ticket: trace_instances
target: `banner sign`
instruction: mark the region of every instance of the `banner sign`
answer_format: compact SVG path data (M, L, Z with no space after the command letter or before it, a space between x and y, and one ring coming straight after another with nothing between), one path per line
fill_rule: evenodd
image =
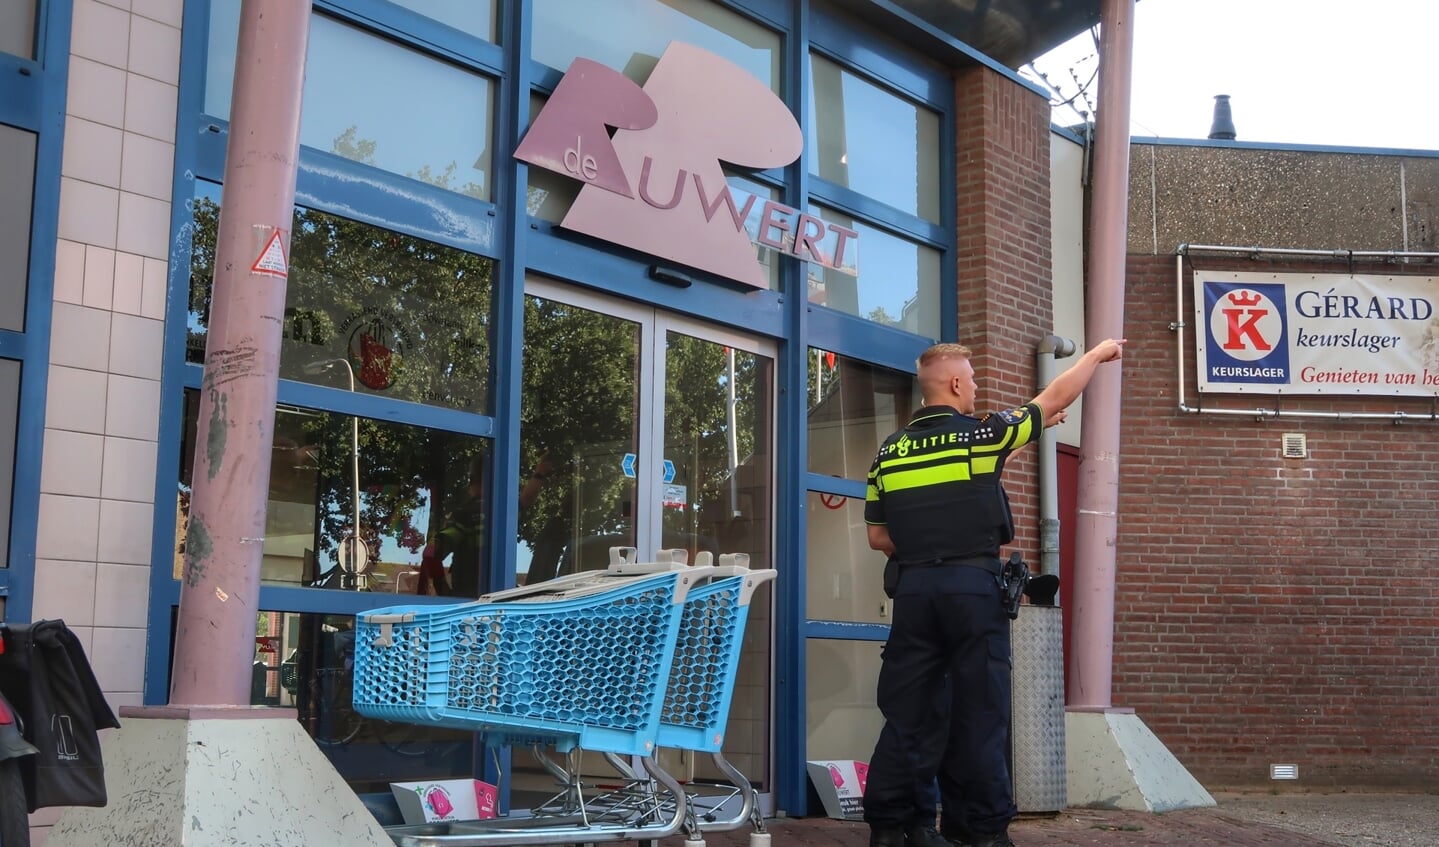
M1199 391L1213 393L1439 396L1439 316L1433 303L1439 299L1439 277L1403 276L1354 276L1339 274L1263 274L1196 271L1194 280L1195 332Z

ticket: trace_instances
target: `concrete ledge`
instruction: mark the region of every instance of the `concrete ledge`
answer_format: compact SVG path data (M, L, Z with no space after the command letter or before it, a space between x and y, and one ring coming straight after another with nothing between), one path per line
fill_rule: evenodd
M298 709L261 706L168 705L164 706L122 706L119 711L120 718L185 720L282 719L294 721L298 719Z
M1077 709L1066 712L1068 802L1072 806L1157 812L1216 805L1214 799L1190 774L1130 709Z
M124 710L121 728L109 732L102 745L108 803L104 808L67 808L45 839L47 847L114 847L118 845L166 845L170 847L211 847L215 845L345 845L349 847L394 847L390 837L303 730L290 709L226 709L181 707L156 710L159 714L143 714L148 710Z

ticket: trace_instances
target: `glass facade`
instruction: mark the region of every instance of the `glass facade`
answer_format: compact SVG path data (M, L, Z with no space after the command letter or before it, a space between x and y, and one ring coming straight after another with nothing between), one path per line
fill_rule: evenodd
M11 510L16 452L16 432L18 423L21 364L15 360L0 359L0 514L5 520L0 526L0 567L8 567L10 529L9 520Z
M258 616L250 705L297 709L299 721L356 791L389 794L389 782L431 778L435 772L463 773L470 767L474 752L474 734L460 730L409 723L394 723L366 717L352 709L352 669L354 662L354 620L352 616L261 611Z
M26 59L33 59L35 55L35 38L38 7L38 0L0 0L0 52L8 53Z
M493 80L318 13L312 17L307 58L300 140L302 145L478 199L489 200L492 190ZM222 0L212 5L205 101L205 113L224 120L229 117L239 16L239 0Z
M298 207L293 224L280 361L280 377L366 394L481 413L489 412L490 306L495 263L490 259L315 210ZM204 360L219 214L218 185L202 182L194 204L186 360L200 365Z
M782 663L808 651L808 753L853 709L870 709L886 618L879 589L881 563L864 542L861 484L875 448L913 407L913 357L955 323L951 298L954 221L944 219L942 129L953 108L950 76L919 55L904 59L902 84L860 69L873 50L905 52L820 1L803 7L780 0L532 0L514 16L491 0L334 0L313 12L303 104L300 160L282 335L252 702L297 707L301 720L357 791L384 790L386 780L470 776L483 761L469 734L434 730L426 737L349 711L347 645L356 612L379 606L440 603L606 564L610 546L749 554L754 567L779 567L786 591L761 590L751 610L725 752L753 782L780 792L800 739L775 739L780 709ZM516 148L575 58L597 61L643 86L671 41L693 44L735 63L780 99L806 140L793 164L755 168L716 157L763 282L705 275L562 226L581 180L515 159ZM171 266L172 291L188 291L174 353L185 365L165 380L173 411L161 426L184 442L161 463L176 488L176 508L156 509L162 538L174 518L173 577L181 568L227 138L206 125L229 118L240 0L215 0L185 22L205 56L185 56L176 158L189 211L190 263ZM742 117L719 128L747 144L754 132L743 103L711 104L691 95L683 107ZM152 621L169 621L180 590L175 578L154 584ZM843 640L805 638L804 627L832 621L861 625ZM783 350L808 348L805 368L790 367ZM169 682L158 672L146 698L161 700ZM352 567L355 538L369 551L366 567ZM779 441L806 440L803 459ZM806 244L835 262L806 261ZM863 760L852 740L833 749Z
M881 657L881 643L874 642L816 639L806 640L806 760L846 760L869 761L877 738L883 725L883 717L874 702Z
M487 564L484 498L488 449L485 439L284 405L276 408L261 576L264 584L357 591L456 596L471 599L479 595ZM186 393L185 435L180 447L180 471L177 512L181 530L188 520L199 396L194 390ZM346 541L355 536L355 527L370 556L367 565L351 566ZM184 531L178 531L173 573L179 579L184 561Z
M810 349L808 359L808 469L813 473L854 480L863 481L879 447L886 437L907 422L913 410L919 407L920 401L913 376L877 367L861 360L840 356L827 351Z
M566 71L575 58L585 58L613 68L642 85L669 42L678 41L694 45L727 59L780 93L781 40L779 34L710 0L588 0L581 15L573 0L532 0L535 17L531 58L555 70Z
M30 226L14 226L14 222L27 222L31 219L36 155L36 134L0 124L0 220L11 222L0 228L0 330L23 331L29 258Z
M864 498L814 492L808 492L806 506L809 517L806 526L806 616L812 619L882 624L888 625L887 608L883 605L882 578L885 556L869 548L863 512Z
M395 3L472 36L491 42L497 42L497 5L495 0L390 0Z
M941 276L941 252L826 207L811 206L810 213L821 220L838 225L842 230L828 229L821 243L823 251L845 255L844 264L835 267L809 266L808 301L883 325L930 337L939 337L941 325L941 311L939 307ZM857 234L842 246L839 241L843 230Z
M810 54L812 85L807 99L810 117L808 138L810 173L932 222L940 221L940 115L891 93L823 56Z

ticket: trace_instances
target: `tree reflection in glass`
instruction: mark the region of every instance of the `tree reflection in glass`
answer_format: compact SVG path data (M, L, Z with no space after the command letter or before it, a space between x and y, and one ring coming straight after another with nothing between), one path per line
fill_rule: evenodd
M328 587L414 591L422 588L416 572L428 544L444 539L429 580L439 592L473 597L488 587L483 568L487 548L482 494L486 486L486 440L444 431L282 406L276 415L264 580ZM492 260L314 210L296 208L280 355L280 377L395 399L477 412L488 411ZM218 186L201 182L194 204L187 360L204 361L219 214ZM358 513L360 534L375 563L365 578L336 569L338 542L353 531ZM177 549L183 545L197 395L187 395L187 436L182 462ZM357 453L359 483L354 482Z
M521 400L522 466L529 469L545 451L554 470L533 502L519 512L519 539L530 555L526 582L535 583L565 572L605 567L609 547L635 545L635 478L625 474L626 454L638 455L639 326L633 322L551 300L528 296L525 301L525 351Z

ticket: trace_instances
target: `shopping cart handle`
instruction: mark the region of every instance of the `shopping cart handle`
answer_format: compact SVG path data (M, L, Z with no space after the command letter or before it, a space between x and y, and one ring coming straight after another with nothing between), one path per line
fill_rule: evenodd
M373 624L379 624L380 629L373 641L373 645L379 647L389 647L394 645L393 630L393 624L413 623L416 616L412 613L401 613L399 614L376 614L367 616L366 621Z

